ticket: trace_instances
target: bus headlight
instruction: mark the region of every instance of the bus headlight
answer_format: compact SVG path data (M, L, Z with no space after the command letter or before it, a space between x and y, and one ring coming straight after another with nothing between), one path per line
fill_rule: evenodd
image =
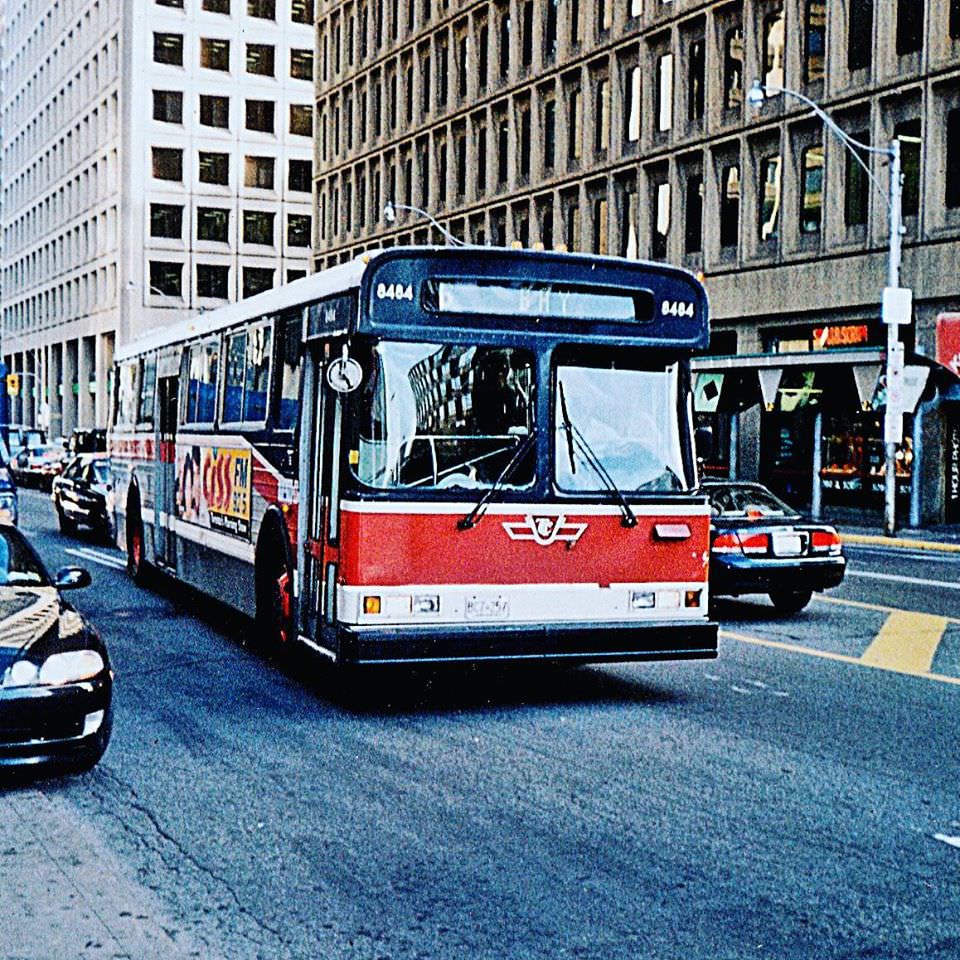
M422 615L432 615L439 614L440 610L440 597L437 595L420 595L413 597L412 604L412 613Z

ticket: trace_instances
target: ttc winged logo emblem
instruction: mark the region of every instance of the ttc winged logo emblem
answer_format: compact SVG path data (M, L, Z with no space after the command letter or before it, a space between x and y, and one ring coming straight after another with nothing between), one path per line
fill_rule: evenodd
M524 541L532 541L545 548L558 541L565 542L570 549L580 538L587 527L587 523L567 522L565 515L561 514L556 516L541 516L527 515L522 522L504 522L502 525L511 540Z

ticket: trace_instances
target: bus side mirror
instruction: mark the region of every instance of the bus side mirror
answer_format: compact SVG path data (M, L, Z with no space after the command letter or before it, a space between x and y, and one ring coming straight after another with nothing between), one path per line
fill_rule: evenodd
M711 427L707 426L701 426L696 429L695 434L695 445L697 456L701 459L709 459L713 452L713 431Z

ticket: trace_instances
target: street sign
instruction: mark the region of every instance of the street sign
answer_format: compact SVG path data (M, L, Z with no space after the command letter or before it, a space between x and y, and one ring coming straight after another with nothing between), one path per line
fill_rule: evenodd
M885 287L883 292L882 305L882 319L885 324L898 324L902 325L909 324L912 319L912 290L908 288L892 287Z
M904 408L904 391L903 387L904 375L904 362L905 350L902 342L891 345L888 356L887 369L887 395L886 402L888 409L900 414Z
M20 391L20 376L16 373L11 373L6 376L6 386L8 395L12 397L18 396Z

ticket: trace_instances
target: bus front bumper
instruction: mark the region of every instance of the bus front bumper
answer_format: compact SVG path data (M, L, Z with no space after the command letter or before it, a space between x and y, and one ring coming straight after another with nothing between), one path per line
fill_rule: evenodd
M646 621L642 624L607 623L479 624L423 627L419 626L371 627L341 626L339 630L339 660L344 663L375 664L466 662L524 660L549 660L577 662L613 662L716 658L718 623L701 619L691 620Z

